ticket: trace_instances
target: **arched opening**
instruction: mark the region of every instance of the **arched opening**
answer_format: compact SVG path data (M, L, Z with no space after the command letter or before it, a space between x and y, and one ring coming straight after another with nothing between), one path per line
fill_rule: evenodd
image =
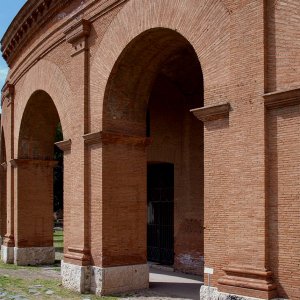
M62 174L63 170L63 156L61 151L53 144L63 138L61 129L59 116L53 101L49 95L43 91L36 91L29 99L22 118L19 137L18 152L18 158L15 163L17 178L17 208L15 211L15 263L19 265L29 265L54 263L55 259L55 243L60 242L57 250L62 251L62 234L57 232L59 228L54 228L55 213L63 209L63 178ZM62 213L60 213L60 219L62 219Z
M1 194L1 201L0 205L1 215L1 225L0 223L1 229L1 238L3 239L4 235L6 234L7 228L7 168L6 153L6 149L4 133L3 129L2 128L1 139L1 163L0 176L1 184L0 188Z
M190 109L203 106L204 91L202 70L197 56L191 44L181 35L175 31L162 28L157 28L146 31L134 39L122 52L111 73L105 93L103 119L103 204L104 216L102 232L104 242L102 266L133 265L146 264L149 259L157 263L172 265L176 269L187 273L203 275L204 236L203 231L203 125L190 113ZM112 224L105 216L113 215L117 224Z

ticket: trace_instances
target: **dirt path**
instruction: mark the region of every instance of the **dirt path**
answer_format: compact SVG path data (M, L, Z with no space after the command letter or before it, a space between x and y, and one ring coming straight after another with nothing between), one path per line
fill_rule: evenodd
M19 278L28 280L29 279L33 280L38 279L43 279L48 280L55 279L60 280L61 276L60 275L60 268L56 267L48 266L45 266L41 267L28 267L12 269L0 268L0 276L5 276L7 275L15 278Z

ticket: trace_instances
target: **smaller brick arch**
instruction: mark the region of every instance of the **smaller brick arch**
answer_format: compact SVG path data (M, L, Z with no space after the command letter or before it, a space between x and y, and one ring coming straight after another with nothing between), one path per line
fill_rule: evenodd
M53 63L46 60L42 60L29 70L20 89L17 89L15 103L15 136L19 137L21 122L27 104L32 95L37 91L44 91L50 96L57 110L61 123L65 137L70 137L70 131L71 121L69 113L72 96L71 88L65 76L58 66ZM17 143L15 149L18 149L19 140Z
M43 91L39 90L34 92L28 101L22 117L18 140L19 141L18 148L18 159L44 159L53 160L53 155L56 129L60 121L58 113L54 103L50 95Z
M47 263L53 263L55 258L55 251L53 247L53 219L54 169L58 162L55 160L55 148L54 144L57 140L57 130L60 120L59 114L53 100L48 93L42 90L37 90L29 97L21 119L18 140L17 157L12 164L16 169L16 173L17 179L15 187L17 191L15 198L17 204L17 208L14 212L16 221L14 238L16 250L14 259L17 264L21 265ZM31 251L31 247L43 247L45 254L42 258L36 252L26 257L22 255L22 251ZM29 248L25 250L22 248Z

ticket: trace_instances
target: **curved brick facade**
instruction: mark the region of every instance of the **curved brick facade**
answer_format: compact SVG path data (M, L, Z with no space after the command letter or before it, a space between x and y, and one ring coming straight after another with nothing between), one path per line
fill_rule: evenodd
M2 91L1 143L1 212L2 258L6 263L27 264L50 263L53 259L52 236L53 160L53 145L57 122L61 123L64 140L55 144L64 151L64 260L62 266L62 280L66 287L82 292L89 290L101 294L148 287L147 251L147 165L166 163L174 166L174 269L203 276L203 265L214 268L212 280L214 298L227 293L266 299L279 298L300 299L299 283L300 279L300 78L299 23L300 5L297 0L258 1L210 0L63 0L28 0L4 35L1 50L11 70ZM202 298L207 298L207 288L202 288Z

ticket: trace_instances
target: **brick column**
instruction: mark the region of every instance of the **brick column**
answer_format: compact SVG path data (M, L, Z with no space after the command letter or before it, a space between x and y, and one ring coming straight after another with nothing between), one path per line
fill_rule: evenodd
M215 181L208 180L209 174L205 173L206 178L205 217L205 262L206 266L215 268L210 284L214 287L211 289L204 285L201 289L201 299L205 299L209 298L209 292L211 297L215 297L218 288L220 292L268 299L273 297L276 293L276 287L272 280L272 274L267 267L266 207L266 195L257 201L253 196L256 205L250 208L255 210L255 214L248 207L244 207L245 203L241 201L237 201L233 204L227 201L223 209L227 212L220 221L210 219L214 212L218 210L218 216L221 216L220 200L216 198L212 201L209 194L211 190L216 189L215 185L218 177L212 177ZM213 143L219 144L220 149L227 146L222 143L224 138L220 138L229 132L229 127L224 127L225 120L228 116L230 109L229 104L223 104L192 110L196 117L205 123L205 128L211 128L215 127L215 132L219 129L212 123L219 121L219 127L224 129L222 134L213 136L207 129L206 134L205 146L208 152L212 150ZM237 196L234 189L234 182L232 181L228 191L224 191L224 196L227 193L232 195L232 201L235 201ZM253 215L252 219L250 224L243 216L244 211ZM264 192L264 179L262 176L260 191ZM216 255L219 251L222 262L216 262ZM229 157L223 157L223 161L234 159L239 159L234 156ZM222 180L232 179L229 168L228 173L225 172L227 178ZM236 156L238 150L234 149L227 149L228 152L233 151ZM206 164L205 169L208 173L211 167ZM264 131L257 130L257 134L263 135ZM248 187L239 185L239 189L245 189ZM217 150L213 155L219 159ZM206 153L206 158L211 157L210 153ZM264 172L256 175L257 177L260 175L265 176ZM265 154L263 151L260 154L263 158ZM256 187L251 187L254 193ZM221 122L223 122L223 127L220 127ZM218 137L218 141L214 138ZM260 149L264 150L264 146ZM260 168L264 168L263 164ZM226 196L222 200L223 203ZM253 253L256 253L254 258ZM206 159L205 162L210 161Z
M64 286L78 292L84 292L89 290L89 274L90 256L89 233L89 204L86 175L87 170L86 151L86 147L82 136L87 133L88 115L89 53L88 37L90 32L90 24L87 20L81 19L76 21L65 31L66 41L72 45L71 51L70 75L71 73L70 83L74 98L72 100L73 105L71 113L76 122L74 122L72 136L72 150L67 156L65 151L64 170L65 185L64 200L64 259L62 263L62 281Z
M149 273L147 261L147 164L146 147L150 140L142 136L129 135L113 132L103 131L85 135L84 139L89 151L90 163L91 195L91 213L90 217L91 223L91 257L92 261L91 272L91 292L99 295L148 288L149 282Z
M26 265L49 264L54 263L55 259L55 250L53 246L53 169L57 163L57 161L25 159L15 159L10 162L12 167L14 168L15 196L14 210L15 214L14 223L15 234L14 263L17 265Z
M7 211L6 218L7 218L6 233L3 240L3 244L1 246L1 257L4 263L13 263L14 259L14 244L15 246L14 237L14 171L12 166L9 163L6 167L7 177L6 176L7 183L6 187L7 191L6 196L6 207ZM7 153L8 153L7 162L14 158L14 96L15 92L14 90L14 86L8 82L5 85L3 89L2 107L6 104L6 110L9 116L10 120L10 129L7 133L9 134L6 141Z

